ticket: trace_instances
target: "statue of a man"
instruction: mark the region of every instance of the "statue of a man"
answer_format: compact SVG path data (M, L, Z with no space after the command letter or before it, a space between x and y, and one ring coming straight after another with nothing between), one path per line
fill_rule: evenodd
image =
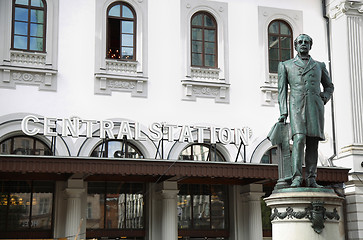
M324 63L313 60L310 56L309 53L313 43L311 37L305 34L301 34L295 39L294 44L297 55L295 58L280 63L278 67L278 99L280 110L280 115L279 122L285 122L289 112L293 145L291 157L292 171L292 182L291 187L300 187L303 181L302 174L302 166L305 144L306 187L322 187L315 182L318 156L318 142L324 139L324 106L329 100L334 90L334 86L330 78ZM290 95L288 101L288 86L290 86ZM321 86L324 88L321 93Z

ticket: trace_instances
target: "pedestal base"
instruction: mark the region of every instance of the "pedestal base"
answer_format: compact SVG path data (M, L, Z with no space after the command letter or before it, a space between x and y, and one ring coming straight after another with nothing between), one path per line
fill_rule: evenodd
M272 210L271 218L272 222L272 240L288 240L292 239L297 240L344 240L344 230L339 227L340 209L343 199L343 198L336 195L332 189L310 188L285 188L273 192L270 197L264 199L266 203Z

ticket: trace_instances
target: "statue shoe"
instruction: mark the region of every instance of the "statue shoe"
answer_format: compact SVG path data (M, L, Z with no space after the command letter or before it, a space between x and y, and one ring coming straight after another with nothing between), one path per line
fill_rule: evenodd
M300 178L296 178L292 181L292 185L291 183L290 187L300 187L301 186L301 182L302 182Z
M316 183L316 182L315 178L308 178L310 179L306 179L306 183L307 187L318 188L323 188L323 186Z

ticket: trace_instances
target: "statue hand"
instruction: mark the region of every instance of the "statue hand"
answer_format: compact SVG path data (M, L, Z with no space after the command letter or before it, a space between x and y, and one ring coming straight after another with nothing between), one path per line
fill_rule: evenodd
M324 92L321 92L320 95L321 98L324 103L324 106L329 100L329 99Z
M283 122L285 124L286 123L287 115L282 114L279 118L278 120L279 122Z

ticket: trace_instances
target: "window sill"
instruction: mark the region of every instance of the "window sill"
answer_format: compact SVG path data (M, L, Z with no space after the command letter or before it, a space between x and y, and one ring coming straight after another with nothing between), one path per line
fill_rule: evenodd
M183 100L196 101L196 98L200 97L205 98L214 98L216 103L229 103L229 90L230 84L219 82L196 81L194 80L182 80L182 84L184 88L184 93Z
M23 85L38 86L39 90L43 90L56 91L56 78L57 70L53 69L51 64L46 64L46 60L47 54L45 53L31 52L27 52L15 50L10 50L10 61L4 61L2 66L0 64L0 88L6 88L15 89L17 84Z

